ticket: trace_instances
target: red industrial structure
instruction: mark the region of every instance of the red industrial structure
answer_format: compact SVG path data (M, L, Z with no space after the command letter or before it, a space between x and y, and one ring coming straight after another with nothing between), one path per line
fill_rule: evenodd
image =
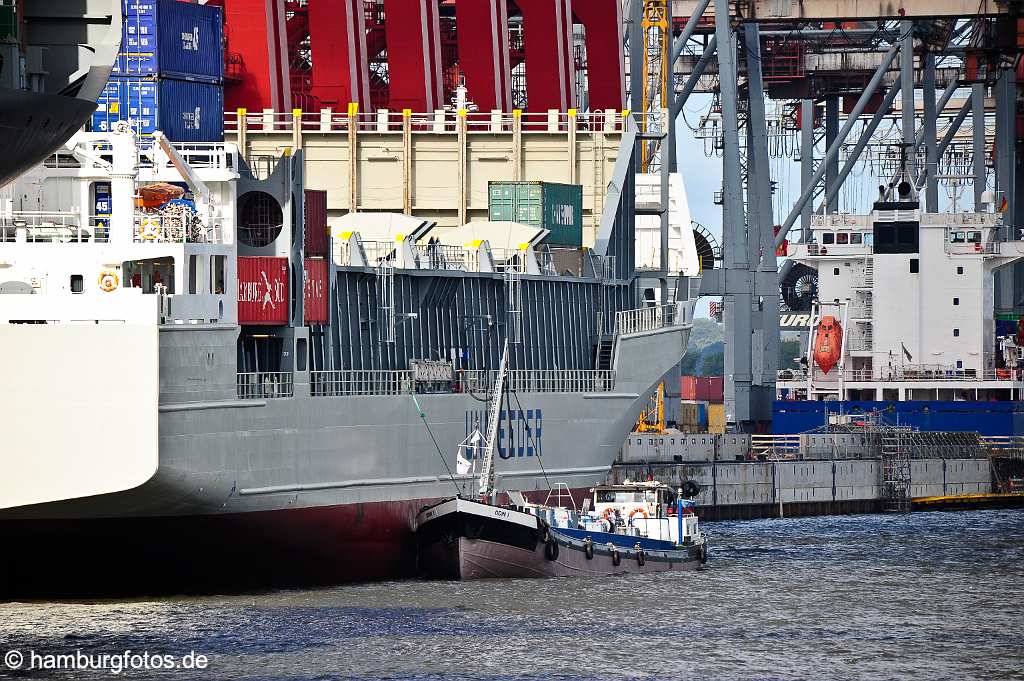
M458 64L470 96L480 110L487 111L497 109L507 111L512 109L511 81L511 68L508 29L508 3L504 0L481 0L474 2L464 0L456 5L457 22L463 26L472 26L475 30L465 30L457 32Z
M325 107L345 111L352 102L362 111L377 109L431 111L450 105L458 83L465 83L470 100L480 111L523 109L539 112L555 109L563 112L576 106L579 70L587 69L589 109L622 108L625 102L624 89L622 23L620 0L209 0L224 7L226 47L226 108L314 110ZM574 36L574 23L583 27Z
M258 109L269 108L284 112L291 107L291 86L287 37L285 22L286 9L284 0L221 0L224 12L227 63L225 73L225 107L230 110L240 107Z
M370 108L370 79L368 67L367 30L363 5L363 0L334 0L330 2L311 2L308 7L308 28L312 69L310 94L315 98L320 106L345 109L352 102L358 104L360 110Z

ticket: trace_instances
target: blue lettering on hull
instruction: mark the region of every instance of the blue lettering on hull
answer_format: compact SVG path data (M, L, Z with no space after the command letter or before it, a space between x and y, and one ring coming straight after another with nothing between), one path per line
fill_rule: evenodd
M513 409L500 411L496 445L498 455L503 459L522 457L543 456L542 445L542 429L543 418L541 409ZM487 410L467 410L465 414L465 433L467 438L475 430L486 431ZM467 458L473 458L476 452L466 451Z

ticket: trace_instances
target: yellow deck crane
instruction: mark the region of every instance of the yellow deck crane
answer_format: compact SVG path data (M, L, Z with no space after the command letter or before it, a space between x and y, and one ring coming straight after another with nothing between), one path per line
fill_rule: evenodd
M654 395L650 399L647 407L641 412L633 431L639 433L664 433L666 428L664 402L665 386L663 381L658 386Z

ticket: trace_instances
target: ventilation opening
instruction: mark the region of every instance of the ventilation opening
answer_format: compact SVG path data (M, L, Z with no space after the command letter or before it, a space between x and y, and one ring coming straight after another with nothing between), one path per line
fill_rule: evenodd
M243 244L253 247L263 247L271 244L278 238L283 228L283 214L279 202L272 196L264 192L254 191L242 195L238 201L238 233L239 239Z

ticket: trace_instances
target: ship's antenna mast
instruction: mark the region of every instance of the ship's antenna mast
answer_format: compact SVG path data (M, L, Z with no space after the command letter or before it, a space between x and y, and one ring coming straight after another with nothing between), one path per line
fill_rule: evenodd
M482 461L479 484L479 494L482 499L488 499L494 493L494 449L496 443L500 412L508 363L508 347L509 341L506 336L504 344L497 377L493 387L488 411L487 432L484 442Z

